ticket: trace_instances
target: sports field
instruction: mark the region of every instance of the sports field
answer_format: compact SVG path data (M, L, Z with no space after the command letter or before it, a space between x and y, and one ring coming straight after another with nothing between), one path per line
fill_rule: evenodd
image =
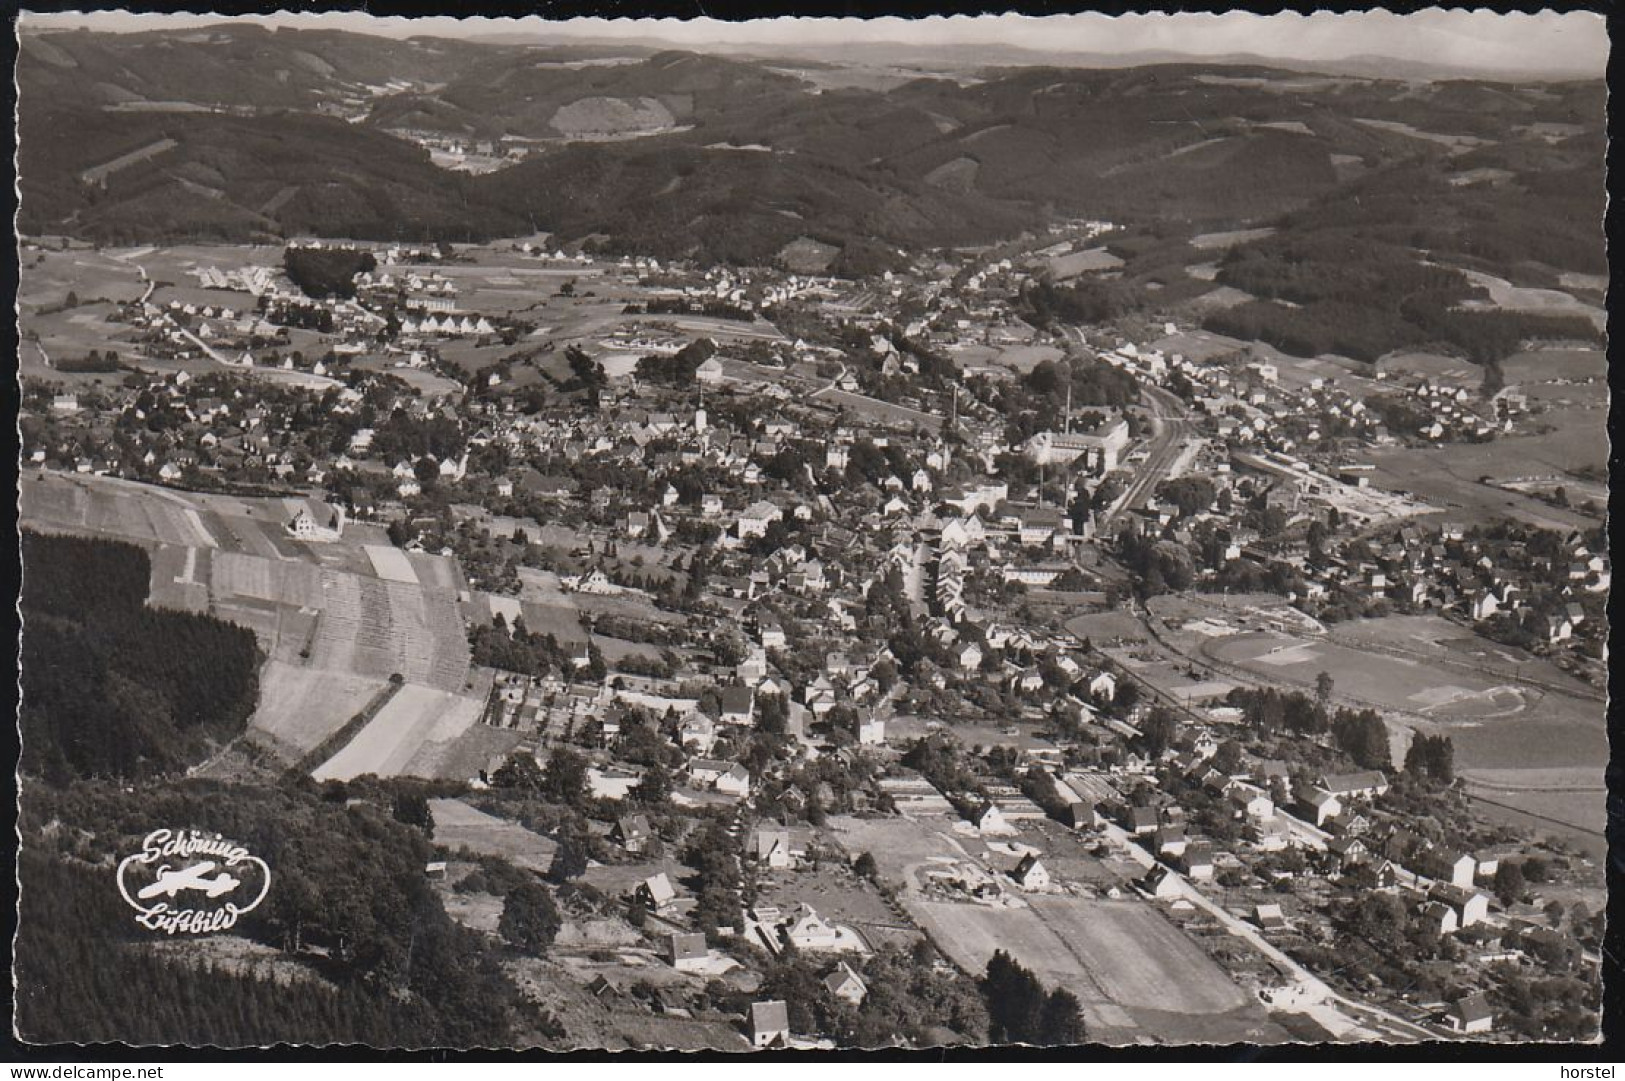
M393 776L403 773L413 757L425 743L450 742L478 720L484 704L480 698L452 694L422 685L407 683L351 741L312 773L315 780L348 779L366 774Z
M1518 769L1522 770L1588 766L1606 761L1605 711L1601 703L1543 688L1514 683L1513 673L1523 667L1495 656L1499 648L1452 627L1452 638L1434 642L1433 650L1459 663L1448 665L1430 660L1409 634L1416 621L1402 621L1382 627L1362 626L1356 631L1339 630L1340 635L1356 633L1366 642L1377 644L1389 630L1392 645L1416 651L1416 655L1389 655L1326 639L1306 639L1271 633L1237 635L1205 642L1201 649L1213 658L1252 671L1268 682L1285 683L1308 690L1321 670L1332 675L1335 693L1380 710L1397 712L1426 727L1453 737L1458 768ZM1544 678L1547 673L1532 663L1527 674ZM1482 658L1482 670L1470 665Z

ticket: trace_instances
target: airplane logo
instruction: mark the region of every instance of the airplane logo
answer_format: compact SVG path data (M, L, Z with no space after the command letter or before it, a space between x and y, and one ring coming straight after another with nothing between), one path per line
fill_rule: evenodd
M211 900L234 890L241 884L239 880L223 872L211 879L202 877L216 869L216 861L205 861L180 870L171 870L168 864L160 867L156 881L139 891L138 897L145 900L164 895L173 899L178 892L185 890L204 891Z

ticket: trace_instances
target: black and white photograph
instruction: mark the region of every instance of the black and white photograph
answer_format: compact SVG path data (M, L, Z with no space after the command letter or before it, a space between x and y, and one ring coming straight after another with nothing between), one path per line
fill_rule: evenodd
M446 15L25 12L15 17L19 660L14 1037L22 1046L739 1053L1113 1049L1595 1046L1603 1011L1608 673L1607 24L1599 13L1093 14L741 19L461 17Z

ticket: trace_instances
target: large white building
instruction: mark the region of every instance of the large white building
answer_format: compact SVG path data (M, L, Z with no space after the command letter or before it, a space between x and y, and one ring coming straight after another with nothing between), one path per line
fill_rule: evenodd
M1036 463L1042 465L1071 463L1081 457L1086 457L1086 463L1091 469L1101 473L1109 472L1117 468L1119 456L1129 443L1128 425L1121 417L1104 421L1090 432L1061 432L1045 431L1032 436L1023 446L1024 453Z

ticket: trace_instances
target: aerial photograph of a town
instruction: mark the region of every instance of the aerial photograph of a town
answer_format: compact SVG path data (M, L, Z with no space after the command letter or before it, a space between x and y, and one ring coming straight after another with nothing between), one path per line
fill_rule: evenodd
M14 1036L29 1045L701 1051L1107 1047L1593 1044L1602 1010L1609 584L1605 203L1607 29L1600 15L1430 11L1332 16L1073 16L740 22L26 13L16 19L20 726Z

